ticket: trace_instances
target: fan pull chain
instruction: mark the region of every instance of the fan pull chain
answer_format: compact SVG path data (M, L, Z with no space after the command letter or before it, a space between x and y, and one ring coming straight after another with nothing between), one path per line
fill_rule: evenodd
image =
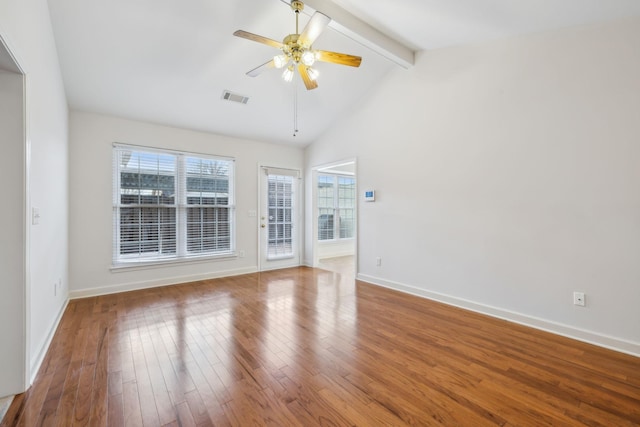
M293 87L294 95L294 107L293 105L294 110L293 119L293 137L296 137L298 132L298 105L297 86L296 77L294 73ZM296 21L296 34L299 34L299 14L302 6L300 2L300 5L294 9Z
M294 80L292 87L293 85L294 96L293 109L294 107L293 118L293 137L296 137L298 132L298 102L297 89L297 85L295 81Z

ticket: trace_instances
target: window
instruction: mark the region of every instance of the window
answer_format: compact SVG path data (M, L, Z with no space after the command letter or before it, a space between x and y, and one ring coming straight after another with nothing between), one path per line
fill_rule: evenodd
M354 237L355 225L355 178L347 176L335 175L318 175L318 240L323 241L341 239L349 239Z
M234 160L181 152L165 151L133 146L114 145L113 168L114 264L133 262L183 259L197 257L233 254L234 249L234 213L233 180Z

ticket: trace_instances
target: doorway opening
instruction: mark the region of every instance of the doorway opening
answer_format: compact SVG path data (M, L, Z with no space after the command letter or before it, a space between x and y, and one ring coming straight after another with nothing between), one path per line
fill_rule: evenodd
M314 238L314 266L323 269L343 274L355 278L356 268L357 232L357 201L356 164L355 159L315 168L314 173L314 212L313 216Z

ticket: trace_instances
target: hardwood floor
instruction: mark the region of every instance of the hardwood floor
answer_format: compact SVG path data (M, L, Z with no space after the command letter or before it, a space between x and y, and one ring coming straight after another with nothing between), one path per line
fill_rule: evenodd
M348 277L355 278L355 258L352 254L347 256L333 257L330 258L320 259L318 264L318 268L334 272L339 273Z
M486 425L527 426L551 425L640 426L640 359L356 281L338 273L304 267L70 301L35 383L25 394L17 395L1 425L92 426L245 426L264 425L281 426Z

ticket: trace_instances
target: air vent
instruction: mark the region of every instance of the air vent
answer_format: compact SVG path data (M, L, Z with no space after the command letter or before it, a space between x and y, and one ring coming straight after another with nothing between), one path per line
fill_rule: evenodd
M238 103L247 104L249 98L245 96L237 94L227 90L224 90L222 95L222 99L225 100Z

